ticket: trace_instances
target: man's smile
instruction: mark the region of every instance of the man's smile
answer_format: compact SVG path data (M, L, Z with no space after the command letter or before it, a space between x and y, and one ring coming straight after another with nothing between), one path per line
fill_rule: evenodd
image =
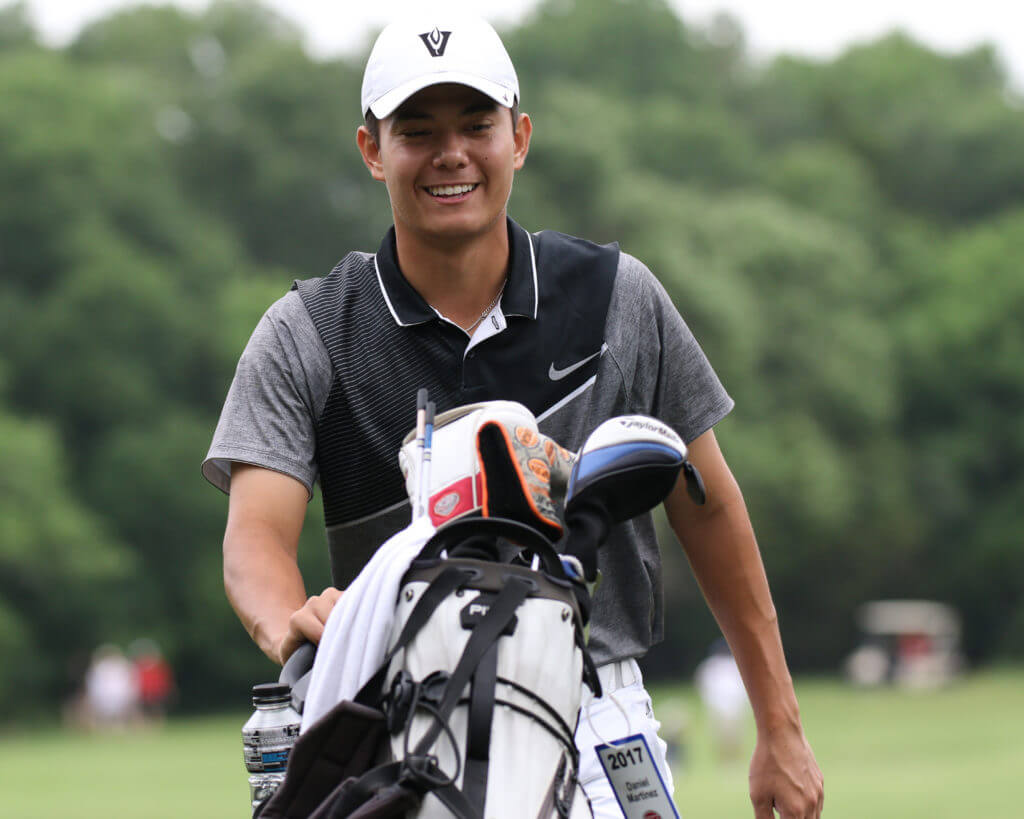
M450 185L426 186L424 188L433 198L452 201L459 200L467 196L478 187L479 183L464 183L466 184Z

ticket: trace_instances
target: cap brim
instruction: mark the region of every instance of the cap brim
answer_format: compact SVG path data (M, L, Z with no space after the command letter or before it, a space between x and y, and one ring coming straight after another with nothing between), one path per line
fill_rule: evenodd
M378 119L384 119L394 112L407 99L422 89L435 85L449 83L464 85L478 90L505 107L511 107L515 101L515 93L507 87L475 75L458 72L440 72L421 76L390 90L369 105L368 109Z

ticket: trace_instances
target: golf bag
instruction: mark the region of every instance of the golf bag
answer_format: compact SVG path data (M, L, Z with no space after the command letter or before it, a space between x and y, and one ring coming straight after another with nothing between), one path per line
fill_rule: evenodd
M523 406L497 401L494 406L476 406L468 443L475 453L454 471L442 469L427 488L435 505L456 481L469 480L473 508L458 512L429 538L401 578L386 652L377 671L352 699L344 699L305 729L290 756L285 783L257 815L266 819L326 819L330 817L403 817L477 819L581 819L592 814L577 780L579 759L574 737L584 682L600 697L600 683L584 643L598 549L610 526L663 500L685 462L685 445L655 422L632 415L601 426L588 440L571 470L553 465L550 455L571 465L573 457L538 433L534 419ZM551 497L553 466L570 479L564 511L570 531L562 538L561 499ZM453 422L474 413L450 415Z
M588 593L572 561L565 567L547 539L518 521L492 518L472 518L447 524L431 538L404 575L392 629L393 640L381 668L352 701L342 701L301 736L292 753L285 782L259 817L365 817L373 816L460 817L494 817L589 817L589 807L576 781L578 756L573 739L584 679L599 692L596 674L585 650L579 598ZM501 560L503 550L514 556Z

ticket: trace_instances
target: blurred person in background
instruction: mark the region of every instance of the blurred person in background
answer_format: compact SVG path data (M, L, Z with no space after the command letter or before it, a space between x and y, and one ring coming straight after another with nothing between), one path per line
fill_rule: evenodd
M394 223L375 254L352 252L325 278L300 282L265 313L242 355L203 468L205 477L231 495L224 544L226 594L249 633L270 659L282 664L303 641L317 642L340 594L380 543L409 522L409 508L395 453L411 423L417 388L427 387L439 411L480 400L513 399L529 407L548 436L573 450L605 419L634 412L657 417L681 435L707 485L707 504L696 506L681 481L664 504L709 603L736 654L757 717L758 739L749 776L757 819L820 816L823 797L822 777L802 728L763 566L741 494L711 430L734 406L698 344L652 272L630 254L553 232L528 233L507 216L513 177L525 164L533 125L520 110L518 80L504 46L490 25L472 16L426 12L386 27L373 48L365 71L357 143L368 171L388 189ZM577 742L581 752L580 779L599 817L620 813L585 726L598 725L604 741L644 730L670 792L672 780L637 661L662 635L660 556L649 514L616 528L599 558L603 580L592 617L590 646L607 695L586 705ZM295 558L307 504L316 481L321 484L335 587L308 597Z
M713 743L719 759L728 762L738 759L742 753L744 736L747 723L749 704L740 672L725 640L720 639L713 643L707 656L698 666L695 672L695 681L698 693L706 710Z
M111 644L103 644L95 650L84 680L84 696L86 725L96 730L114 730L127 728L137 720L139 712L139 692L133 666L118 646Z
M129 647L129 655L132 661L142 718L149 723L158 724L162 722L168 705L174 693L175 688L172 670L155 641L144 638L134 641Z

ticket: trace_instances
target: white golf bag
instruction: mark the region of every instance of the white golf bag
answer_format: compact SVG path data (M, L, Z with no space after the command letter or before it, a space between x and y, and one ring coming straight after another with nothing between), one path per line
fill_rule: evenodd
M617 420L617 427L601 426L584 446L579 460L540 434L527 408L507 401L455 409L438 417L436 446L444 449L441 467L421 485L411 436L403 446L403 467L411 494L426 492L433 508L453 492L459 496L441 505L449 520L436 530L402 574L383 657L369 681L305 729L292 753L285 782L259 815L264 818L415 817L419 819L583 819L592 813L577 779L580 758L573 741L584 683L600 696L600 684L585 645L596 552L611 525L661 502L685 463L685 446L670 431L636 415ZM568 484L568 532L563 534L561 494ZM324 639L346 603L346 593L331 616Z

